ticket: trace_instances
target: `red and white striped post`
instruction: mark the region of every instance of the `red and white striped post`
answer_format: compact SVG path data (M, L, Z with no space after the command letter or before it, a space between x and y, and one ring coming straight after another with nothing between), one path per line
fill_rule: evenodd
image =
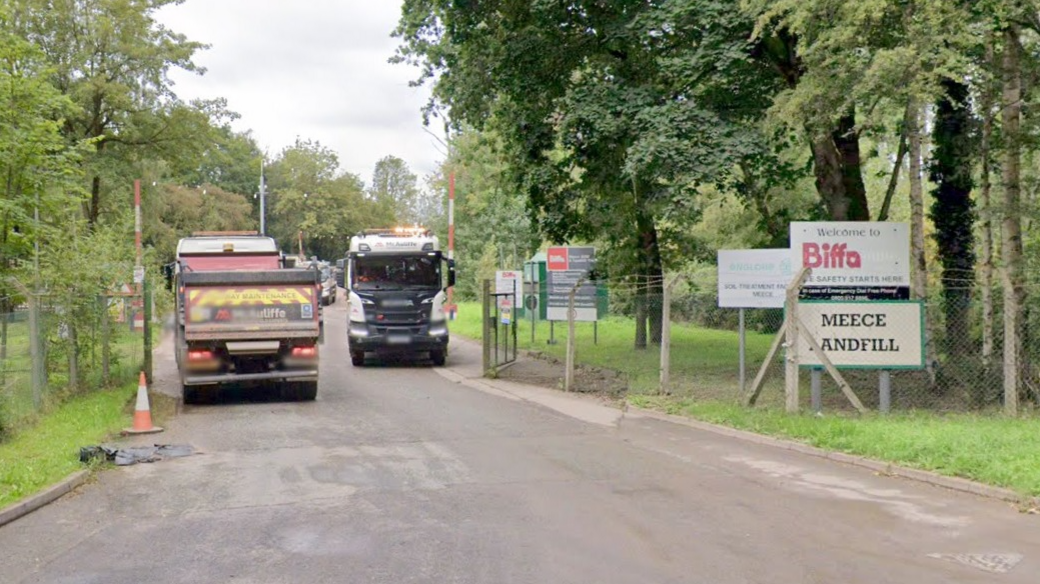
M134 181L134 206L135 228L135 248L136 252L135 271L135 280L142 269L143 265L142 230L141 191L141 183L139 179ZM135 281L135 287L137 296L132 302L133 308L132 330L144 330L144 310L143 281Z
M452 171L449 176L448 211L448 260L454 260L454 211L455 189L455 173ZM453 301L453 286L447 290L447 309L450 320L454 320L456 316L457 308Z
M135 240L136 260L135 267L139 269L142 265L143 254L142 256L142 224L141 201L141 185L140 180L134 180L134 202L135 224ZM140 292L141 284L137 283L138 290Z

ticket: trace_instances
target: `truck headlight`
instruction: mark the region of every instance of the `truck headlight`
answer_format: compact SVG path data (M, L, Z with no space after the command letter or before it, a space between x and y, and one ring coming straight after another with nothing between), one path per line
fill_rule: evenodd
M444 323L433 323L430 328L428 332L429 336L443 336L448 334L448 329Z

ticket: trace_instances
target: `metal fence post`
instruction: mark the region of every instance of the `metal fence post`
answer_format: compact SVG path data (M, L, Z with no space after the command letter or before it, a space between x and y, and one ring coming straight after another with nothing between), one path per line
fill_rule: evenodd
M811 370L811 406L814 413L819 414L822 412L822 369L815 367Z
M739 358L739 387L741 395L744 395L746 390L746 339L745 316L745 308L739 308Z
M881 370L879 373L879 411L886 414L890 412L891 408L891 378L889 370Z
M575 303L575 299L576 293L582 282L579 280L578 284L571 289L568 300L568 334L566 350L566 358L564 390L568 392L572 390L574 381L575 355L576 314Z
M152 354L152 338L151 334L152 328L152 306L150 290L150 282L149 278L145 277L142 284L143 302L143 314L144 318L143 327L144 343L143 368L148 384L152 382L153 363Z
M109 317L108 302L108 297L103 294L99 296L101 307L101 332L102 354L102 381L105 386L110 382L110 345L111 329Z
M486 279L483 282L482 295L482 362L483 371L485 376L491 369L491 349L490 345L491 341L490 318L490 303L491 299L490 292L490 280Z

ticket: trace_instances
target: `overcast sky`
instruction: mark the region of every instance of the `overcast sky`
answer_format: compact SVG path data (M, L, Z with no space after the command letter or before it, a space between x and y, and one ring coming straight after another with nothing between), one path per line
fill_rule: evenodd
M442 157L443 147L423 129L421 109L429 94L428 88L410 88L408 82L417 77L417 68L387 63L399 42L389 36L400 15L399 3L391 0L186 0L183 4L164 8L156 18L170 29L186 35L188 39L209 44L210 48L197 53L194 62L208 70L201 76L178 71L170 73L180 99L226 97L229 109L242 115L232 126L239 131L251 130L270 160L298 138L315 140L338 153L341 169L357 174L369 185L376 160L391 154L403 159L420 178L434 171ZM443 132L435 120L431 131L441 136Z

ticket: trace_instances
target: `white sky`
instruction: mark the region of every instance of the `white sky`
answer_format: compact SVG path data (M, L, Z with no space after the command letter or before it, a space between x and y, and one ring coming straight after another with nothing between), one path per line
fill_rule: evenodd
M186 0L183 4L165 7L157 15L157 20L190 40L210 44L210 48L197 53L194 62L208 70L202 77L179 70L171 72L175 92L183 100L224 97L230 110L242 116L232 124L236 131L250 130L269 160L298 138L316 140L337 153L341 169L358 175L369 185L376 160L391 154L400 158L421 178L433 172L442 158L443 147L423 129L421 109L429 95L428 87L410 88L408 82L419 75L415 67L387 63L399 42L389 36L399 19L400 5L392 0ZM443 128L435 119L429 130L441 137Z

